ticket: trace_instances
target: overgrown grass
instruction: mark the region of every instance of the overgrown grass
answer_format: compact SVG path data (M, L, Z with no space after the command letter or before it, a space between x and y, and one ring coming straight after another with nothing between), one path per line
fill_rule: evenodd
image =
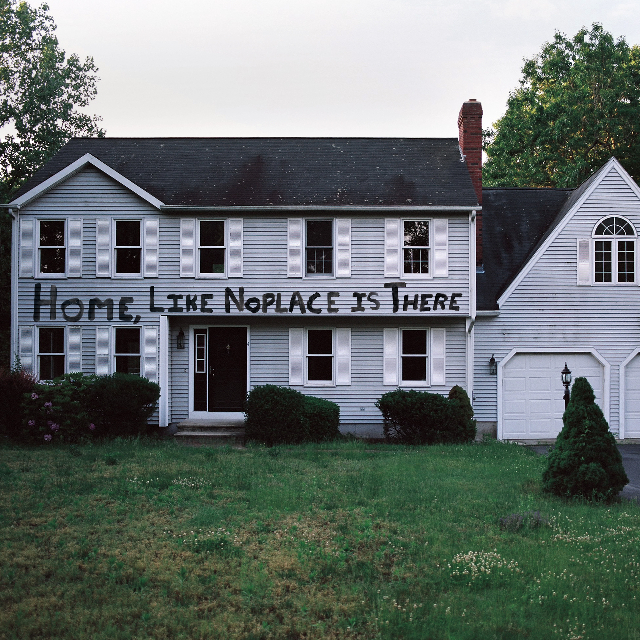
M275 638L485 639L490 638L640 638L640 510L635 502L609 505L569 504L542 494L539 483L545 461L524 448L503 444L406 448L356 443L237 450L181 447L172 443L132 441L98 445L0 449L0 638L172 638Z

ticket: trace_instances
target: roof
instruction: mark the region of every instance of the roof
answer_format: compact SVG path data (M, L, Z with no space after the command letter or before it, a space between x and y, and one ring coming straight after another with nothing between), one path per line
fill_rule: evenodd
M466 165L462 159L457 138L112 138L73 138L14 195L16 199L38 186L86 154L90 154L167 206L297 206L325 205L384 206L433 206L476 207L477 200Z

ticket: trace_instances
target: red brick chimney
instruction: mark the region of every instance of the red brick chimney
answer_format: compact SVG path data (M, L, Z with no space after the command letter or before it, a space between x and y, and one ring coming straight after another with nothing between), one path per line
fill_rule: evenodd
M475 191L480 205L482 204L482 118L483 112L481 103L473 99L463 103L458 117L459 137L460 148L465 158L472 182ZM482 266L482 213L478 211L476 217L476 266Z

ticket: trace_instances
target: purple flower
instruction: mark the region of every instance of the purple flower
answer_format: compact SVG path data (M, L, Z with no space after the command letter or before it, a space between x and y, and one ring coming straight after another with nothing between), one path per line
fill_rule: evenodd
M28 422L28 426L32 427L36 425L35 420L29 420Z
M60 428L58 424L54 423L52 423L51 422L50 427L52 431L56 431Z
M96 427L95 424L91 423L89 426L89 429L93 431Z
M52 438L51 434L45 434L44 436L44 440L47 441L47 442L52 440Z
M38 399L39 396L35 392L31 394L31 398L34 399Z
M44 407L48 409L52 408L52 402L45 402L44 405Z

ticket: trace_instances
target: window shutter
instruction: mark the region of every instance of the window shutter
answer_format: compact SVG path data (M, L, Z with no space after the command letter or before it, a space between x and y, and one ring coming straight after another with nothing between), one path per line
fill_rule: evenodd
M33 277L34 273L35 234L35 220L20 218L20 262L19 273L20 277Z
M110 371L110 355L109 351L110 341L110 327L96 327L96 339L95 350L96 356L95 371L96 375L108 375Z
M591 285L591 258L590 254L591 244L591 239L577 239L577 252L578 256L577 263L577 285Z
M434 254L433 271L434 277L448 277L448 219L438 219L433 220L434 235L433 233Z
M83 223L82 219L70 219L68 222L68 247L68 277L82 277L82 254L83 232Z
M338 328L335 330L336 340L336 385L351 385L351 328Z
M79 326L69 326L67 330L67 372L77 372L82 370L82 328Z
M143 277L158 277L159 251L159 221L156 217L143 220L143 254L144 258L143 269Z
M400 220L396 219L385 219L385 242L384 255L385 257L384 272L385 277L400 277Z
M337 231L336 272L337 277L351 277L351 219L343 219L341 218L336 220Z
M228 219L229 246L228 255L228 277L243 277L243 218Z
M111 273L111 221L108 219L96 219L96 277L110 277Z
M304 355L303 351L304 331L302 328L289 328L289 385L304 385Z
M302 277L302 219L288 219L288 277Z
M399 330L396 328L384 328L383 333L384 352L383 361L383 384L387 385L398 386L398 348Z
M143 327L143 375L152 382L158 382L158 331L157 327Z
M195 277L195 237L196 219L184 218L180 222L180 277Z
M430 331L431 342L430 347L431 376L430 385L445 385L445 363L446 341L446 330L443 328L435 328Z
M34 358L34 336L35 330L33 326L21 326L19 329L19 356L22 367L35 373Z

